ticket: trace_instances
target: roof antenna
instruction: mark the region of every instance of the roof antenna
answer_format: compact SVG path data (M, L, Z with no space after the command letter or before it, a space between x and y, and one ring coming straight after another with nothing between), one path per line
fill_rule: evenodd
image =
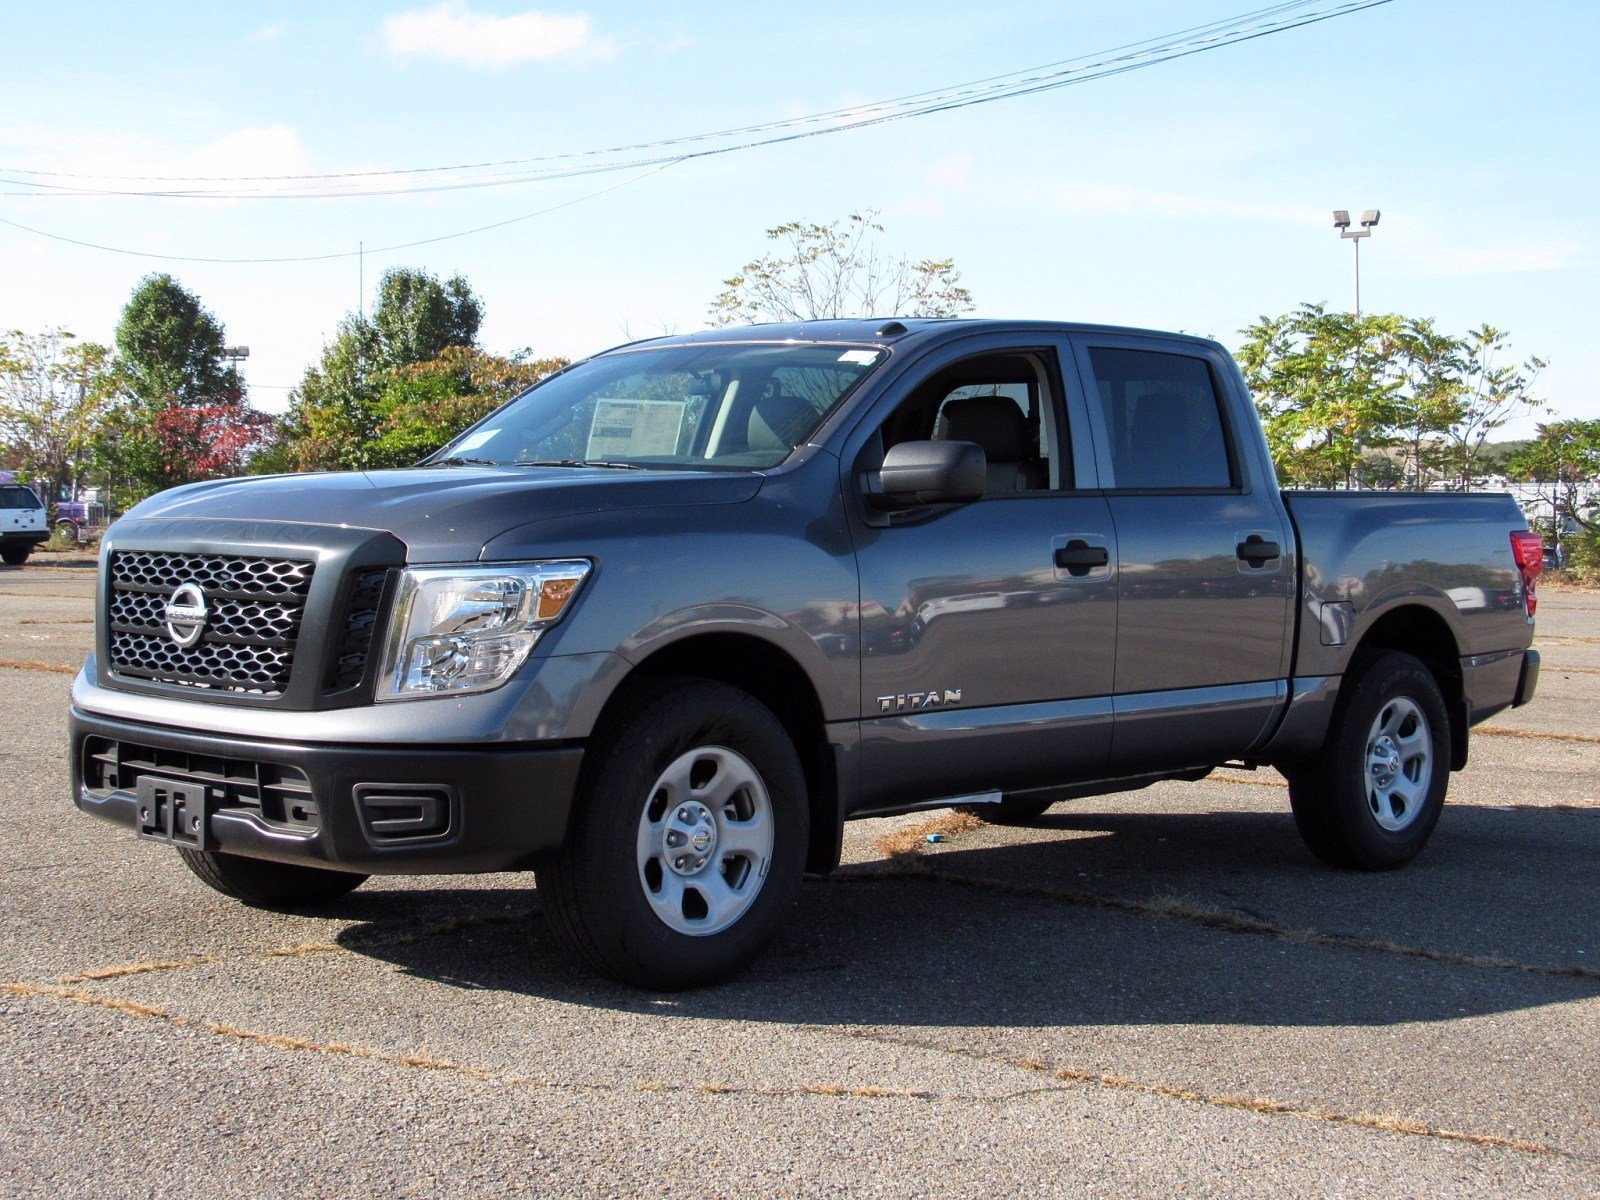
M883 337L896 337L908 333L908 328L900 320L891 320L876 330L876 336Z

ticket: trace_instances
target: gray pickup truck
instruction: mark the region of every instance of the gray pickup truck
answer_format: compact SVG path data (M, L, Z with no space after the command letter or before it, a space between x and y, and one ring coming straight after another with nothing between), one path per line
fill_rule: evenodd
M115 524L103 543L95 651L72 688L72 793L79 808L172 846L207 885L252 905L326 903L373 875L534 870L555 935L594 971L643 986L682 988L725 976L750 960L790 910L803 874L834 868L848 818L963 805L998 823L1030 822L1056 800L1202 777L1220 764L1272 765L1287 775L1293 816L1312 853L1336 867L1391 869L1416 856L1432 833L1473 724L1533 696L1540 660L1530 648L1541 549L1510 496L1281 491L1241 373L1216 342L1180 335L1060 323L911 320L821 322L712 331L634 343L591 357L532 387L416 468L200 483L152 497Z

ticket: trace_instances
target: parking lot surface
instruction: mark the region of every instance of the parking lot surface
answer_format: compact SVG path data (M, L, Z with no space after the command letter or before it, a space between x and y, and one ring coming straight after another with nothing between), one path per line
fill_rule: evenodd
M743 979L688 995L649 995L588 979L555 955L530 876L374 880L327 908L293 914L252 911L208 891L167 851L75 813L67 794L67 688L92 639L92 569L54 564L0 572L0 764L6 816L0 854L0 1195L19 1196L615 1195L620 1196L1600 1196L1600 592L1547 592L1540 600L1540 697L1482 729L1429 850L1407 870L1379 876L1332 872L1301 848L1277 774L1222 770L1205 781L1059 805L1033 829L947 827L944 841L889 837L937 816L852 824L842 871L807 884L788 932Z

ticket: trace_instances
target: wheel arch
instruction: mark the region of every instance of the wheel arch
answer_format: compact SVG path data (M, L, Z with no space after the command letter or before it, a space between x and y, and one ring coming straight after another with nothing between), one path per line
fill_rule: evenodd
M1364 657L1383 651L1396 651L1416 657L1429 669L1444 696L1450 718L1451 770L1458 771L1466 766L1468 752L1469 722L1458 640L1448 621L1434 609L1422 604L1403 604L1389 608L1356 639L1351 652L1347 672Z
M756 633L718 631L688 635L661 646L639 660L614 688L596 718L596 728L632 694L652 680L664 678L691 678L723 682L752 695L771 711L787 731L801 761L806 780L810 829L805 869L824 874L838 865L842 828L837 800L839 785L837 760L827 734L821 698L810 676L788 651Z

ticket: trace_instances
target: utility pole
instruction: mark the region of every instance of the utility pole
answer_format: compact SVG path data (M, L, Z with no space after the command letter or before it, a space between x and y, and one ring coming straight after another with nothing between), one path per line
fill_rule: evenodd
M1361 311L1360 294L1360 240L1370 236L1374 228L1378 225L1381 214L1378 209L1363 211L1359 229L1352 229L1350 215L1347 210L1333 210L1333 226L1339 230L1341 238L1353 240L1354 253L1354 315L1359 317Z
M364 242L358 242L358 310L362 319L364 320Z

